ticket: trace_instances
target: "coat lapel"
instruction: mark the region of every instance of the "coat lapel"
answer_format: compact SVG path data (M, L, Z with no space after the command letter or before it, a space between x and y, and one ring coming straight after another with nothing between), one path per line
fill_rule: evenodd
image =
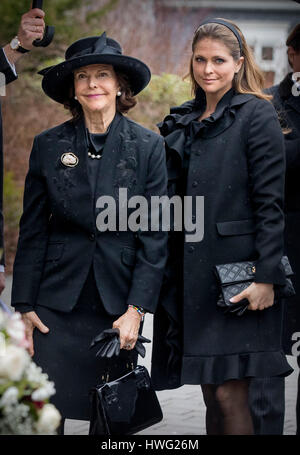
M94 232L97 212L95 204L98 198L103 195L113 197L118 202L119 187L127 188L129 193L135 186L137 182L136 174L137 166L137 146L138 142L126 118L117 112L106 140L99 168L95 191L95 200L93 195L93 191L90 183L88 167L88 146L84 117L74 123L68 122L64 131L60 131L56 140L60 144L56 167L59 176L58 183L64 216L71 219L75 223L85 227L90 232ZM61 162L61 158L64 153L73 153L78 159L78 164L73 167L68 167Z
M106 140L103 151L101 161L99 168L97 181L96 185L95 196L95 202L100 196L105 195L114 196L113 184L117 162L120 157L120 153L122 138L122 126L125 120L121 114L117 113Z
M201 137L206 138L212 138L217 136L221 134L226 130L234 123L236 115L236 109L241 105L250 101L253 97L252 95L246 94L235 93L233 89L232 89L227 92L219 102L215 111L209 118L203 120L202 122L205 127L201 133Z
M73 218L76 224L82 225L90 231L94 231L95 222L94 224L93 200L87 165L87 157L88 147L85 130L85 123L83 117L74 123L71 124L73 131L67 131L64 135L67 139L71 138L68 148L64 147L64 152L73 153L78 159L78 164L73 167L68 167L61 163L61 157L59 157L59 165L61 172L61 182L66 197L65 206L65 214ZM65 140L61 137L60 141Z

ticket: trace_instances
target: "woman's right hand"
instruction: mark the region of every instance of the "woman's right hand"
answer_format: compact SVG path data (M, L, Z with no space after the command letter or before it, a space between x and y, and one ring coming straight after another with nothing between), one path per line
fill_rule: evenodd
M25 330L26 338L29 344L28 349L30 356L34 356L33 335L33 331L35 327L39 329L41 332L45 334L49 332L49 328L43 324L43 323L34 311L30 311L22 314L22 319L25 325Z
M260 283L254 282L243 291L230 299L231 303L237 303L245 298L249 300L248 310L256 311L257 310L263 310L270 307L274 304L274 293L273 284L265 283Z

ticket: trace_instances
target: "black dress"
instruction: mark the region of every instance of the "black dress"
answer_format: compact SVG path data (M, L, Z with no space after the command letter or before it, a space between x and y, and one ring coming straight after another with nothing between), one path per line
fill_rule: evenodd
M121 376L136 366L137 358L136 351L121 350L120 355L109 360L96 358L97 347L89 349L92 339L103 330L111 328L113 323L119 316L109 315L105 310L99 295L95 281L102 278L96 276L92 265L78 301L71 313L65 313L52 310L46 307L36 306L34 310L42 321L50 330L48 334L42 334L38 329L34 330L33 340L35 353L33 359L55 384L56 394L51 398L51 402L56 406L64 418L83 420L90 420L90 408L89 389L102 382L108 371L110 380ZM101 154L108 133L92 135L87 132L90 150L94 154ZM96 180L101 174L101 159L94 159L90 158L88 162L89 175L91 187L95 190ZM92 191L94 197L96 192Z
M256 215L268 225L268 215L276 219L270 230L264 234L262 249L267 259L270 254L269 245L265 243L266 233L278 256L283 248L283 216L280 208L283 198L283 188L282 181L284 177L283 142L275 110L270 104L251 95L236 94L230 89L219 102L214 114L199 123L198 119L205 110L203 99L189 102L172 110L159 127L166 143L169 180L169 195L204 196L204 236L202 241L187 243L180 232L170 232L168 262L159 305L154 317L154 333L152 357L152 378L157 390L175 388L184 384L221 384L228 380L256 377L287 376L292 370L285 357L281 342L283 308L280 301L264 311L248 311L241 317L223 313L217 305L220 289L214 271L214 265L257 259L256 229L254 220ZM269 259L261 270L258 282L281 284L277 270ZM260 182L252 193L249 173L255 174L258 183L264 173L262 160L259 155L265 156L265 163L270 159L266 173L271 171L274 185L270 190L267 186L271 180ZM277 199L270 203L269 213L264 213L263 191L271 199L273 191ZM251 123L256 125L256 119L265 129L259 126L259 132L252 132ZM255 109L261 110L262 119L257 112L254 120L253 113ZM249 147L245 137L251 133ZM271 147L274 151L274 162Z

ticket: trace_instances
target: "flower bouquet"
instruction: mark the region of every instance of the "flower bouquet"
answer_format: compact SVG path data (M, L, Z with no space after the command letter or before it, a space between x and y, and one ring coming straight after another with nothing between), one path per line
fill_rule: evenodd
M56 434L56 430L60 424L61 416L55 406L49 403L49 397L55 394L54 383L48 380L48 375L42 372L42 369L35 364L26 350L27 346L24 324L19 313L10 314L0 309L0 435L9 435Z

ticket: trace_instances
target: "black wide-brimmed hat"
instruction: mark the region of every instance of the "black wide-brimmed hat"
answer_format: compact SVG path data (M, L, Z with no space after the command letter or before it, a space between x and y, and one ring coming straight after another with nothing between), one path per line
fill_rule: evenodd
M44 69L38 72L43 75L42 87L45 93L51 98L62 104L68 97L69 89L73 79L73 71L78 68L93 64L109 64L113 66L116 71L120 71L127 75L132 92L135 96L146 87L149 82L152 74L146 64L135 58L128 56L122 54L122 49L119 43L112 39L107 37L105 32L100 36L83 38L78 40L68 47L65 54L65 61L59 64Z

